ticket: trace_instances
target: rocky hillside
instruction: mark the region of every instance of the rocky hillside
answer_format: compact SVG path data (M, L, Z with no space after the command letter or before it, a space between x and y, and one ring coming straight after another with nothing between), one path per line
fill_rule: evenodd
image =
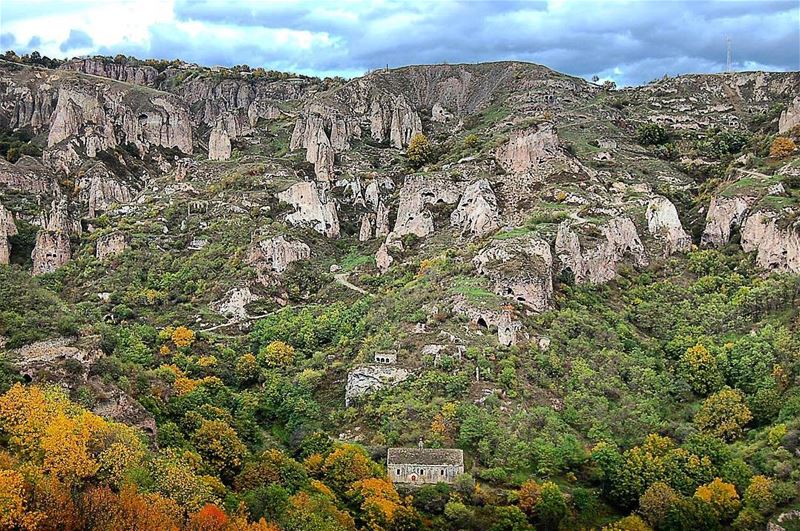
M73 391L91 389L95 410L154 432L164 413L144 389L109 368L108 328L119 328L142 344L143 367L170 364L203 372L186 352L159 351L139 327L190 327L211 351L226 342L243 353L277 337L307 355L297 372L312 379L313 395L331 419L321 427L335 436L373 446L414 444L419 436L430 438L430 419L382 420L378 412L394 411L405 385L447 386L430 397L481 406L495 396L504 426L534 406L562 412L566 395L554 376L566 343L555 346L554 315L569 320L568 307L635 284L683 270L663 286L686 286L700 259L747 262L747 290L800 271L800 72L685 75L619 91L524 62L417 66L374 72L346 82L180 64L155 66L88 57L54 69L0 61L0 127L5 158L0 158L0 271L31 299L1 313L0 342L29 381L56 376ZM575 428L577 440L597 442L599 430L628 445L665 426L656 422L633 434L624 426ZM367 328L299 340L302 315ZM509 366L497 351L538 362L511 368L530 377L521 390L501 384ZM642 326L637 333L620 324L614 342L679 341ZM476 470L498 468L482 450L465 446ZM609 313L634 303L608 295ZM458 392L433 374L459 375ZM66 376L64 365L78 363L84 377ZM385 351L396 354L396 362L376 363ZM682 341L711 331L688 328ZM289 439L286 426L269 437ZM35 309L45 303L55 309L48 314Z

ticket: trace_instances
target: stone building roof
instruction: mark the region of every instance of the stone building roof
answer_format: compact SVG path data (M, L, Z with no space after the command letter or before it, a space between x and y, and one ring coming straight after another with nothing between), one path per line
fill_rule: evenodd
M387 452L387 465L400 464L441 465L452 465L459 466L463 465L463 451L459 449L410 448L389 448Z

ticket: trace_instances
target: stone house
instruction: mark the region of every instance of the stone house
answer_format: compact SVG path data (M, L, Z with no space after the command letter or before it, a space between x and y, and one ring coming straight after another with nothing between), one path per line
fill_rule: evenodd
M393 352L382 352L374 354L374 362L384 364L392 364L396 363L397 359L397 354Z
M387 469L389 478L393 483L418 484L453 483L458 476L464 473L463 451L458 449L408 448L389 448L387 452Z

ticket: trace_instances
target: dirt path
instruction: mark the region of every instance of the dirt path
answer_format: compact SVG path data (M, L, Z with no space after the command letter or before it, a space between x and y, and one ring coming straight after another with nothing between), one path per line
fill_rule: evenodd
M359 287L349 282L348 277L349 273L338 273L334 275L335 281L340 284L352 290L364 295L369 295L370 293Z

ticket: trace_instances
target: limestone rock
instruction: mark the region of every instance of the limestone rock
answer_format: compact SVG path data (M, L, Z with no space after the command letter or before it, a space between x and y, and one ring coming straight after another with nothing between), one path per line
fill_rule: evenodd
M329 139L324 129L320 128L317 132L316 136L313 142L307 146L307 160L313 163L316 177L320 180L331 180L334 175L334 161L335 157L333 148Z
M665 251L665 255L670 255L676 252L685 252L689 250L691 246L691 238L684 230L678 216L677 209L666 197L658 196L649 201L647 208L646 215L648 226L648 230L650 234L664 242Z
M102 261L106 259L120 254L126 250L129 246L126 235L121 232L117 231L102 236L97 239L96 246L96 257Z
M0 265L7 265L10 261L11 245L9 241L9 237L17 235L17 231L12 213L5 209L1 203L0 205Z
M496 156L498 161L508 172L526 172L547 160L554 159L559 155L558 140L555 130L551 125L544 125L538 128L514 131L511 135L508 143L498 148Z
M362 218L359 233L359 241L367 241L372 238L373 231L373 227L371 218L371 214L363 214Z
M706 217L706 226L702 235L701 242L703 246L717 247L727 244L730 239L732 228L737 225L740 225L753 199L739 196L731 197L712 197Z
M599 284L612 280L616 275L617 265L628 256L632 258L635 265L639 267L647 266L648 260L644 248L632 219L625 217L614 217L599 228L600 236L593 242L582 243L578 233L580 225L568 220L561 223L556 236L555 248L563 269L570 269L575 277L576 282Z
M209 160L226 160L230 158L231 154L231 140L226 129L224 127L220 122L211 132L209 137L208 148Z
M525 305L533 311L542 312L549 308L552 302L553 288L552 278L553 272L553 260L549 242L540 239L525 237L494 241L474 258L473 262L479 274L487 276L494 282L495 292L499 295L511 298Z
M779 121L779 134L782 134L794 128L795 126L800 125L800 96L796 96L789 106L782 112Z
M451 225L460 228L463 233L468 233L480 237L496 231L500 225L500 219L498 210L497 199L487 179L481 179L469 185L465 190L457 207L451 215Z
M360 367L354 369L348 373L345 396L345 401L346 407L350 406L353 400L384 388L393 386L406 380L411 375L408 371L402 368L390 366L376 365L369 365Z
M159 73L154 67L147 65L130 65L124 63L120 64L108 61L98 57L92 57L83 59L74 59L64 64L59 68L73 70L96 76L105 77L129 83L147 86L155 86Z
M463 296L458 296L455 301L453 307L454 312L465 316L478 327L487 329L491 326L496 327L497 331L498 342L504 346L511 346L517 344L523 329L522 323L514 318L510 312L483 308L477 308L469 304Z
M389 269L394 261L394 258L390 255L389 250L393 248L399 251L403 251L403 246L402 242L394 232L390 232L387 236L385 240L381 245L376 253L375 259L378 270L383 274Z
M306 225L311 226L314 230L331 238L337 238L340 234L340 228L336 208L332 199L328 195L328 188L325 183L309 182L305 181L296 183L286 190L276 195L278 199L293 206L297 210L286 217L287 223L301 226Z
M246 285L245 287L233 288L227 293L223 299L211 305L212 309L219 314L239 320L247 319L248 313L246 309L246 305L259 299L256 297Z
M409 234L414 234L423 238L434 231L434 222L432 213L425 205L435 205L439 203L451 204L456 203L461 195L461 186L448 179L433 177L429 175L411 175L406 177L404 185L400 192L397 218L393 232L399 237Z
M741 245L744 252L757 251L756 262L760 267L768 271L775 271L800 273L800 228L794 224L783 229L779 227L777 214L765 212L757 212L747 217L741 228Z
M257 270L260 282L267 284L272 275L283 273L291 263L301 260L306 260L310 258L310 247L301 241L289 241L282 235L260 240L259 235L254 235L247 252L246 262Z

